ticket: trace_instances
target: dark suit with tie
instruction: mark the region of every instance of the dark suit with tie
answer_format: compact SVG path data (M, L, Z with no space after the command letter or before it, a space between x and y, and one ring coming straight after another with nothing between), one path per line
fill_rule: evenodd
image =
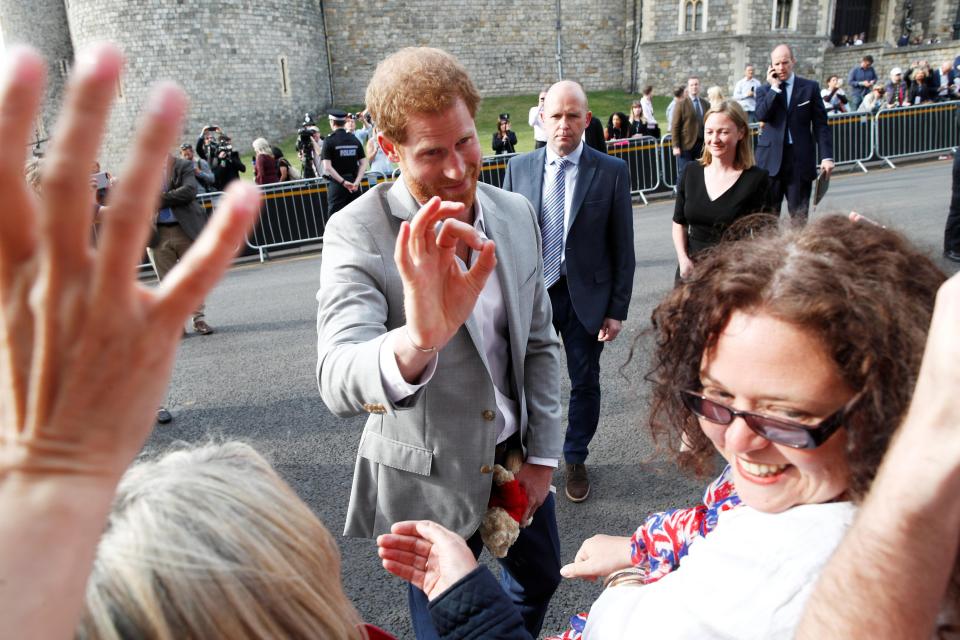
M599 363L603 345L597 338L605 317L625 321L630 302L635 264L630 183L627 165L623 160L597 152L585 144L581 144L576 181L566 223L561 278L548 289L553 307L553 323L563 340L571 383L571 394L563 456L567 463L583 463L587 457L589 444L598 426L600 406ZM542 230L544 223L544 181L547 148L513 157L507 166L503 188L524 195L537 211ZM576 150L566 158L576 157Z
M811 184L816 177L818 148L819 144L819 157L833 159L832 137L818 83L793 75L790 80L794 86L789 90L783 82L779 92L766 83L758 90L756 114L762 125L756 151L757 165L767 171L771 178L769 193L771 210L779 212L785 195L791 217L805 221L808 214ZM791 99L787 105L787 93Z

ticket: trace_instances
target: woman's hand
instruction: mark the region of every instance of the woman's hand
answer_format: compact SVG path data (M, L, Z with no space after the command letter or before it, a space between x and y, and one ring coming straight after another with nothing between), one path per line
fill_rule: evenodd
M562 576L566 578L579 578L592 581L598 578L603 578L615 571L626 568L631 567L631 541L630 537L612 536L599 534L585 540L582 544L576 555L573 563L563 566L560 571Z
M176 269L154 290L139 285L135 275L158 198L159 185L187 103L182 91L170 84L158 85L150 95L125 178L111 192L111 207L103 218L99 250L90 248L89 166L94 162L122 66L121 53L111 46L100 46L82 54L70 83L57 131L48 152L39 201L28 195L22 172L24 158L12 151L0 169L3 203L0 207L0 403L3 423L0 438L0 472L119 476L142 447L167 384L184 320L219 278L257 213L255 191L242 186L232 191L224 206ZM6 78L0 92L0 133L13 149L25 149L43 89L42 60L30 51L18 51L8 57Z
M690 276L692 272L694 267L694 262L686 255L678 257L680 273L681 278L685 279Z
M123 63L118 48L101 44L78 54L54 137L48 149L39 199L29 192L23 176L25 156L42 96L46 63L35 53L22 48L8 49L0 82L0 133L8 149L0 165L0 530L0 620L21 637L52 638L70 636L77 622L96 545L103 531L117 482L148 436L168 380L185 319L217 281L258 214L256 189L237 181L184 259L155 289L140 286L135 274L159 199L159 187L186 108L184 92L170 84L157 85L148 98L123 179L111 192L109 209L103 209L98 249L92 249L89 172L99 147Z
M382 535L377 538L378 552L384 568L391 573L410 582L425 593L428 599L432 601L452 585L478 567L477 562L463 538L434 522L425 520L398 522L391 527L391 533Z

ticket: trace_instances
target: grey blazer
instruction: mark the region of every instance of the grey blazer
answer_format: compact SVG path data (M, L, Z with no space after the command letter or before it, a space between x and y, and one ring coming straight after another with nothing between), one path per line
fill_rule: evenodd
M480 343L479 327L471 317L439 354L436 372L427 385L397 405L389 402L379 370L379 350L387 332L405 324L402 283L393 258L400 222L411 219L419 207L400 179L392 185L380 184L332 218L325 230L318 303L318 380L321 396L330 410L341 417L370 413L360 442L344 535L370 538L388 531L394 521L429 518L466 537L476 532L488 504L496 441L494 389ZM496 242L497 274L503 293L509 331L511 375L509 394L519 403L521 437L527 457L560 458L562 448L559 341L552 326L550 303L544 287L539 230L532 207L523 197L480 183L476 194L482 208L486 234Z

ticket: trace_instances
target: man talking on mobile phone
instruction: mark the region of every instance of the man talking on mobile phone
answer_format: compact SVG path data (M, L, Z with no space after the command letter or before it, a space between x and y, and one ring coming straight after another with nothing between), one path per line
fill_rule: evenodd
M796 224L805 225L808 215L812 183L817 174L817 154L821 157L819 168L828 176L834 168L832 138L818 83L798 76L793 72L797 61L789 45L781 44L773 50L764 85L757 91L756 117L763 124L756 150L757 165L770 174L769 205L773 211L779 212L785 196L791 218Z

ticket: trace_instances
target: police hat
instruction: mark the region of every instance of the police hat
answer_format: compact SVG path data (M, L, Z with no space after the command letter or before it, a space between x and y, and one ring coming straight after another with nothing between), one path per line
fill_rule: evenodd
M510 121L510 117L509 113L500 113L499 116L499 120L502 121Z
M340 110L329 110L328 115L330 119L336 122L344 122L347 118L347 112Z

